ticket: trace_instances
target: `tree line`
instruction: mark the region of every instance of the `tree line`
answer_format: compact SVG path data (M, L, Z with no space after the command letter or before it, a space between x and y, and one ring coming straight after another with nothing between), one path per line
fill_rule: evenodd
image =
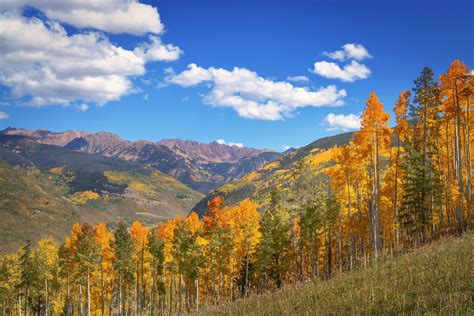
M119 222L113 230L104 225L75 224L69 236L59 245L51 238L40 240L35 247L28 243L15 253L0 258L0 302L3 314L45 315L56 314L79 315L117 315L166 314L200 310L199 306L245 297L248 293L272 290L291 283L330 278L335 272L361 269L382 257L397 254L448 234L457 235L472 227L474 219L472 183L473 105L474 80L469 68L457 59L443 75L435 79L432 69L424 68L411 90L402 91L393 109L396 127L389 127L389 116L375 92L369 94L361 120L361 129L349 144L332 149L332 165L321 172L314 172L310 165L301 160L291 169L286 187L275 185L262 206L248 199L232 206L224 206L223 197L216 197L208 203L208 212L201 220L194 212L185 218L172 219L149 228L135 220L129 228L125 222Z

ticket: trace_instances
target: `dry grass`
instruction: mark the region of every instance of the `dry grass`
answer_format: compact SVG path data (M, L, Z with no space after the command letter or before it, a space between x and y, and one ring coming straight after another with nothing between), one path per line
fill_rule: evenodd
M394 259L388 259L375 265L364 271L340 274L329 281L303 284L288 287L277 292L259 295L253 295L246 299L205 308L200 311L206 315L234 314L239 315L395 315L403 314L413 315L474 315L474 233L469 233L460 238L449 238Z

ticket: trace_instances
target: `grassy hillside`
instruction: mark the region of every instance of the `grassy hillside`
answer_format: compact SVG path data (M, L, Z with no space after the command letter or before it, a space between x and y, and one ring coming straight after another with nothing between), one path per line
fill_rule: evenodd
M107 195L125 197L130 195L131 191L140 191L139 189L134 190L133 185L137 188L136 182L146 181L156 194L133 196L138 200L143 198L161 202L168 206L168 212L172 212L176 209L190 209L194 201L202 197L202 195L176 180L158 171L138 163L127 161L121 159L74 151L67 148L51 145L40 144L22 136L0 135L0 157L12 165L27 166L32 166L44 172L58 175L68 187L71 193L79 193L87 191L92 191L102 195ZM121 178L114 178L109 174L120 174Z
M246 299L201 311L207 315L217 314L256 315L353 315L384 315L413 314L470 315L474 314L474 233L470 233L460 238L450 238L394 259L389 259L364 271L340 274L329 281L322 281L289 287L275 293L252 296Z
M44 237L52 236L59 241L63 240L75 222L87 222L91 223L104 222L114 226L118 219L123 219L129 222L136 219L150 225L165 219L180 215L186 215L191 207L203 196L196 192L174 179L154 171L149 175L138 173L122 171L104 171L104 178L124 189L121 193L105 193L100 195L92 191L73 191L68 184L72 177L64 167L56 167L43 171L33 167L13 166L0 159L0 254L15 250L28 239L34 241Z
M59 240L67 233L73 223L79 221L108 221L112 219L101 211L72 201L67 198L68 187L62 185L58 185L36 169L30 168L13 167L0 159L0 210L1 214L0 229L0 252L4 253L14 250L28 239L35 240L50 235Z
M265 205L265 199L274 186L279 186L283 191L292 186L291 173L296 164L302 162L317 173L331 165L332 152L332 148L348 143L353 138L353 133L345 133L334 136L323 138L309 144L265 165L259 169L234 182L228 183L220 187L212 192L198 203L193 209L197 214L201 216L205 214L207 210L207 202L215 196L223 196L226 204L231 205L235 204L246 198L251 198L256 201L261 205Z

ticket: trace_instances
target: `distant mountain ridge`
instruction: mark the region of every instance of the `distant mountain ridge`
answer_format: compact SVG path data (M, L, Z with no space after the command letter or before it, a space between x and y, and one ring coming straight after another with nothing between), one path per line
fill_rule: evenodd
M265 149L257 149L246 147L240 147L236 145L232 145L222 144L215 141L208 144L205 144L194 141L175 139L165 139L158 142L158 143L167 147L174 151L189 157L194 160L203 163L235 163L242 159L257 155L260 153L269 152L273 152Z
M193 141L177 139L165 139L158 142L144 141L127 141L112 133L108 132L93 133L81 131L52 132L42 129L36 131L23 129L8 128L0 132L5 135L19 135L27 137L36 142L43 144L62 146L75 151L97 154L108 157L113 157L140 163L149 166L167 174L179 180L190 187L202 193L208 193L213 189L225 183L236 180L247 174L280 157L282 154L271 150L250 148L213 142L206 144Z
M45 129L32 130L12 128L10 127L0 132L0 133L8 135L19 135L27 137L39 143L46 144L61 146L64 146L74 139L80 137L90 134L88 132L80 131L74 131L70 130L62 132L52 132Z

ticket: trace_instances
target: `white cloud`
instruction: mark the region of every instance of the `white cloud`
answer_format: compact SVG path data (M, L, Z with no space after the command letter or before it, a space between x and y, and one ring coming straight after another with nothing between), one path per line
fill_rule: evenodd
M324 52L323 54L328 57L336 60L343 61L348 59L362 60L366 58L370 58L372 57L364 46L360 44L349 43L342 46L342 50L338 50L333 52Z
M306 76L288 76L287 79L288 81L297 82L305 82L309 81L309 78Z
M291 148L293 147L287 145L283 145L282 147L284 152L285 151L286 151L290 149Z
M152 61L168 61L177 59L181 54L180 48L169 44L165 46L157 36L149 35L149 42L142 43L131 51L111 43L103 33L95 32L80 32L69 36L62 25L55 21L48 20L44 21L34 17L24 17L12 11L0 15L0 46L3 54L0 60L0 84L9 87L13 98L17 98L18 104L37 106L58 104L59 105L68 105L76 101L96 103L102 105L135 91L131 78L145 74L145 63ZM83 4L89 9L95 7L93 3L66 1L72 6L78 7ZM63 6L63 2L52 2L57 4L58 8Z
M153 35L149 35L150 43L145 43L141 45L141 47L135 49L134 52L136 55L142 57L146 61L174 61L178 59L182 55L182 51L178 47L171 44L163 44L160 38Z
M175 74L172 68L165 69L165 73L167 74L167 81L180 85L184 87L190 87L198 84L204 81L209 81L213 79L212 71L208 69L202 68L193 63L188 65L188 69L182 72L178 75Z
M0 121L1 119L5 119L9 118L9 115L8 114L4 112L0 112Z
M354 60L350 64L346 64L342 69L338 64L331 62L321 61L315 63L312 72L321 76L332 79L339 79L343 81L350 82L360 79L365 79L369 76L371 72L369 68L363 64L362 64Z
M204 101L211 105L219 107L229 107L235 110L239 116L252 119L277 120L292 116L297 109L308 106L314 107L329 106L338 106L343 104L342 98L346 96L346 90L338 90L333 84L313 91L306 87L296 87L286 81L274 81L260 77L257 73L244 68L235 67L231 70L211 67L206 69L190 63L188 69L176 75L171 69L167 71L167 82L174 83L186 87L194 86L206 82L210 85L211 91L204 97Z
M344 51L340 50L333 52L323 52L323 56L324 55L332 59L338 60L340 61L344 61L346 57L346 55Z
M349 43L342 46L342 50L338 50L333 52L323 52L324 55L332 59L342 62L348 60L352 62L345 64L342 69L337 63L324 61L319 61L314 63L314 67L311 71L314 73L327 78L334 79L339 79L346 82L354 82L355 80L368 78L371 72L367 66L358 62L364 59L372 57L364 46L360 44Z
M339 114L337 115L333 113L329 113L324 119L323 124L328 126L326 130L331 131L341 130L345 131L352 130L357 130L361 128L360 116L352 114L345 115L343 114Z
M242 143L238 143L230 142L228 143L226 142L222 139L217 139L215 142L222 145L233 146L240 147L238 148L243 148L244 146L244 144Z
M83 104L76 105L75 107L78 111L83 112L87 111L89 108L89 106L85 103L81 103Z
M10 11L14 10L19 11L26 5L37 8L43 12L49 19L56 20L72 25L78 28L91 28L100 30L111 33L127 33L135 35L142 35L148 33L159 34L163 32L164 27L161 22L159 14L156 8L150 5L143 4L133 0L89 1L73 1L69 0L65 1L23 0L17 0L15 1L6 1L0 5L0 11Z

